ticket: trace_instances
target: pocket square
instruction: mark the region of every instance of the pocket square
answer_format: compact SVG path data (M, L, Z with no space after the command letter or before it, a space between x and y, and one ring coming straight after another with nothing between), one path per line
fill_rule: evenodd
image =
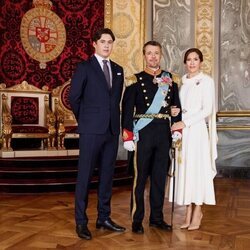
M117 75L121 75L123 73L118 72Z

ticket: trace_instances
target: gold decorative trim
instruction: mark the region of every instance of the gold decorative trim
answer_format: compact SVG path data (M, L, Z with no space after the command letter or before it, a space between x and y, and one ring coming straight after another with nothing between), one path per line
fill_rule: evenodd
M0 90L6 89L6 84L5 83L1 83L0 86Z
M4 90L6 92L11 92L22 91L33 92L37 93L38 90L41 93L48 94L51 92L49 91L48 90L48 86L43 86L43 88L42 89L38 88L35 86L30 84L26 81L24 81L21 83L8 88L6 88L6 84L2 83L1 85L0 83L0 90Z
M62 99L63 93L68 86L71 82L71 80L69 80L64 83L64 84L57 87L53 89L52 90L51 95L52 93L52 107L53 111L57 114L58 117L62 117L64 124L64 126L76 126L77 124L75 117L71 109L68 109ZM67 136L68 135L64 136L67 137Z
M53 5L51 1L47 0L33 0L33 5L38 8L40 7L41 8L51 9Z
M113 6L112 0L105 0L104 9L104 26L107 28L111 28L111 19L113 14L112 9L112 4Z
M126 87L130 86L131 85L136 83L137 81L137 79L135 75L133 73L133 75L126 77L125 78Z
M250 110L246 110L242 111L221 111L217 113L217 117L250 117Z
M217 118L227 118L232 117L230 118L242 117L247 118L245 117L250 117L250 110L247 110L243 111L221 111L217 113ZM217 122L217 130L223 131L228 130L250 130L250 125L246 125L238 124L240 125L234 124L230 125L226 124L218 124Z
M149 4L148 1L140 0L141 7L140 10L141 22L140 20L141 25L140 32L140 48L141 55L140 57L141 63L145 68L145 62L144 58L142 54L143 46L146 41L146 17L146 12L147 4Z
M204 60L202 66L202 70L206 73L212 76L213 76L214 72L214 12L214 1L212 0L196 0L195 3L195 46L201 50L203 54L204 58Z
M113 20L114 18L115 22L113 22L112 28L115 33L117 38L120 39L125 39L129 38L135 29L135 24L133 19L130 14L129 14L122 12L118 12L115 14L113 14ZM121 30L121 24L123 28Z
M244 131L248 130L246 131L250 130L250 125L234 125L230 126L224 125L217 125L217 130L221 131L230 130L234 130L232 131L239 130Z
M2 117L0 121L2 131L0 131L1 136L2 140L1 151L13 151L12 147L11 146L11 140L13 132L12 129L12 117L9 106L8 107L7 100L7 96L4 94L2 94Z
M134 175L133 188L133 192L132 196L133 200L133 204L131 214L132 223L133 222L133 218L137 208L136 196L135 194L137 183L138 174L137 165L137 144L135 141L135 150L133 160Z

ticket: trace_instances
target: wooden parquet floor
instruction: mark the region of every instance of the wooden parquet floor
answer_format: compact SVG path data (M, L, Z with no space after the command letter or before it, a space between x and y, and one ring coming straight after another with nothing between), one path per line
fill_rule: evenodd
M112 201L112 218L115 222L119 223L127 228L126 232L122 233L115 233L108 231L95 229L96 211L96 191L92 189L90 196L88 213L89 217L89 227L94 238L90 241L83 240L77 237L75 233L74 214L74 194L72 193L21 195L10 194L1 194L0 201L0 249L14 249L19 250L42 249L66 249L73 250L80 249L103 250L142 250L161 250L166 249L183 250L187 249L194 250L218 249L223 250L231 249L244 250L250 249L250 179L244 179L239 180L232 179L215 178L215 182L217 206L203 206L203 221L200 229L196 231L181 230L179 227L184 219L185 210L184 207L176 206L174 217L174 228L173 232L164 232L148 226L148 218L149 212L147 191L145 197L147 207L144 223L145 234L141 235L136 235L131 232L131 223L129 215L130 187L118 187L114 188ZM169 223L170 219L171 204L165 201L165 218Z

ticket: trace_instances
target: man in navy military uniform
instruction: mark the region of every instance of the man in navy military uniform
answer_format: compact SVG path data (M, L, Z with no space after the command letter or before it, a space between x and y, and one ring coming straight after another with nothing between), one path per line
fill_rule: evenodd
M132 231L135 233L144 233L142 223L145 211L144 206L144 192L147 179L150 175L150 212L149 225L164 230L170 231L172 227L164 221L163 212L163 207L165 195L165 184L170 162L169 152L171 144L171 123L176 122L181 120L181 112L177 115L171 113L171 107L180 108L180 103L177 84L173 82L171 73L165 71L160 68L160 61L162 53L161 45L155 41L148 41L143 48L143 53L146 64L145 70L135 75L133 83L126 87L122 103L122 121L124 148L130 151L135 151L133 156L134 174L134 182L131 199Z
M96 228L103 228L118 232L122 232L126 229L118 225L110 219L111 210L110 206L112 190L112 181L117 153L118 147L118 141L120 130L120 102L123 88L124 78L123 68L109 59L115 38L113 33L110 29L104 28L96 32L93 37L93 45L95 49L95 54L90 59L79 64L73 76L69 97L71 106L78 123L78 132L80 136L79 142L80 154L78 165L78 172L75 195L75 211L76 231L79 237L86 239L91 239L91 234L87 226L88 220L86 212L88 201L88 192L91 179L95 166L99 167L98 210L98 217L96 223Z

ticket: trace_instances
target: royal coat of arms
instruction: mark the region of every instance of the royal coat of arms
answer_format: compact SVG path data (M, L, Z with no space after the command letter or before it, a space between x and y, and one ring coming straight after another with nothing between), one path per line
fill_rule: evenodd
M20 31L22 44L27 54L34 59L40 62L40 68L46 68L46 62L50 61L58 57L61 53L65 45L66 39L66 33L64 25L61 19L52 11L51 12L52 5L51 1L47 0L33 0L34 8L26 12L22 19Z

